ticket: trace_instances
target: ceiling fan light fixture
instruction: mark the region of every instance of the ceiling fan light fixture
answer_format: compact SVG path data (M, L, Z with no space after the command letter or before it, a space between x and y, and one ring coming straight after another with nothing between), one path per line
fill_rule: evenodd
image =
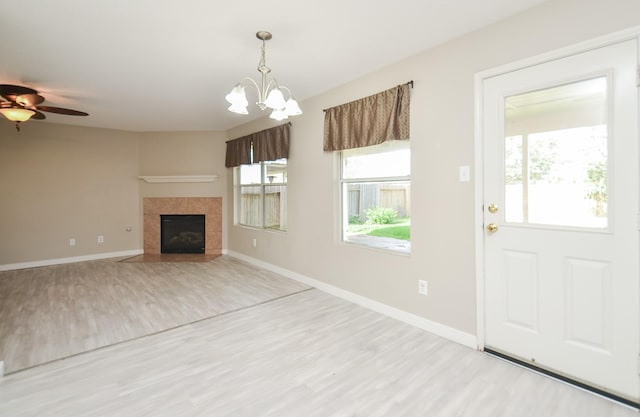
M260 31L256 33L256 37L262 41L261 56L257 67L258 71L261 74L260 85L250 77L243 78L232 90L225 98L228 102L232 104L227 110L241 114L248 114L246 108L248 104L243 83L254 86L258 94L258 100L256 104L261 110L272 109L270 117L279 120L285 119L289 116L298 115L302 113L290 90L286 87L278 84L275 78L267 82L267 75L272 71L266 64L266 41L272 39L272 34L266 31ZM288 99L283 92L283 91L287 93ZM243 111L237 111L242 108Z
M0 100L0 113L7 119L16 123L16 130L20 131L20 123L25 122L31 119L42 120L46 118L42 112L56 113L61 115L88 116L88 113L81 111L64 108L39 105L46 100L43 96L39 95L37 91L31 88L16 85L6 84L0 84L0 96L5 100Z
M5 108L0 108L0 112L4 117L13 122L24 122L29 120L32 116L36 114L35 111L23 108L7 107Z

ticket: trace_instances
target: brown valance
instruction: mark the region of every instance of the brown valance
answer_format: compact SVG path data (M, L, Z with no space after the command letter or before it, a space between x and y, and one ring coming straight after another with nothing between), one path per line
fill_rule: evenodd
M231 167L259 162L276 160L282 158L288 158L289 152L290 122L286 124L256 132L239 138L227 141L226 159L225 163L226 167Z
M391 140L408 140L410 136L410 82L373 95L325 110L324 137L324 151L333 151L363 147L379 144Z
M251 137L242 137L234 140L227 141L226 155L226 159L225 163L226 167L233 167L245 164L251 164L251 146Z

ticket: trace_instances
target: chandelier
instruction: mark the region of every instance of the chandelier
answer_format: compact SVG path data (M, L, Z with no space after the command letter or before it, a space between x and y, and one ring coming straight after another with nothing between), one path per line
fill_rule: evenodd
M272 111L269 117L276 120L282 120L286 119L290 116L300 115L302 112L297 102L288 88L278 84L275 78L267 82L267 75L271 72L270 68L266 66L265 49L265 43L272 38L272 33L265 31L260 31L256 33L256 37L262 41L261 54L257 69L261 76L261 83L260 85L250 77L244 77L232 90L225 98L231 105L228 109L229 111L240 114L248 114L247 108L248 104L244 84L255 86L258 96L257 106L262 110L271 109ZM285 99L285 92L288 98Z

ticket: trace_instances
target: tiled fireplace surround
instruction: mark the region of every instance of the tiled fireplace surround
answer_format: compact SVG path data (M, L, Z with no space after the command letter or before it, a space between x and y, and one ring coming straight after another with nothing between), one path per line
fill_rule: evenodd
M205 214L205 254L218 255L222 253L222 197L161 197L157 198L143 198L143 230L144 254L161 254L160 240L161 224L160 215Z

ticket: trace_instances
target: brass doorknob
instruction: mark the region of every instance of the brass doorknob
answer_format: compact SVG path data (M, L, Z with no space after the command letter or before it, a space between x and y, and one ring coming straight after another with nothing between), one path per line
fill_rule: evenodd
M498 212L499 209L497 205L495 204L491 204L488 206L488 210L490 213L494 213Z
M486 230L492 233L496 232L498 229L499 228L497 224L493 223L491 223L487 225Z

